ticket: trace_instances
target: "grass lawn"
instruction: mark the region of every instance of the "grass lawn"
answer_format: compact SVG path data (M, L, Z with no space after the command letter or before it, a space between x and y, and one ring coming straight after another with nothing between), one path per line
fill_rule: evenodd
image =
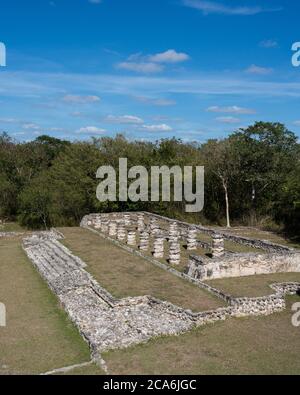
M286 311L266 317L235 319L231 319L211 325L202 327L176 337L165 337L154 339L145 344L138 345L125 350L108 352L102 355L111 374L225 374L300 374L300 328L293 327L291 323L291 303L300 302L300 297L291 297L287 299L289 305Z
M60 373L55 375L61 375L65 376L74 375L78 376L93 375L105 375L105 372L100 369L96 364L91 364L91 365L83 367L79 367L68 372Z
M19 223L13 222L8 223L4 224L6 225L0 226L0 232L23 232L27 230L25 229L18 224Z
M0 329L0 375L7 374L36 374L68 366L90 361L90 353L88 345L84 341L77 330L68 319L65 313L58 305L57 300L27 258L21 247L21 239L17 238L9 239L1 238L0 243L0 301L6 305L7 313L7 326Z
M214 280L206 281L206 283L223 291L226 293L236 297L247 296L249 297L264 296L275 293L275 291L270 288L271 284L283 282L300 282L300 273L278 273L274 274L260 275L255 276L251 276L236 278L218 279Z
M224 228L223 230L227 232L228 231L238 236L240 236L254 239L267 240L276 244L279 244L294 248L300 248L300 243L289 239L284 237L285 236L275 233L261 230L254 228L241 227L237 228L232 228L229 230Z
M116 297L121 298L132 296L137 296L150 295L173 303L184 308L199 311L214 309L218 307L224 306L224 302L194 285L171 274L166 272L153 264L124 250L99 236L87 230L80 228L60 228L65 236L64 244L76 255L82 258L88 265L87 270L96 278L99 283Z

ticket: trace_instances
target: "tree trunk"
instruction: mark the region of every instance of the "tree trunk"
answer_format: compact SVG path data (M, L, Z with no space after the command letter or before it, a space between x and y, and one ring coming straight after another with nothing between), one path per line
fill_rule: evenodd
M223 179L223 186L225 194L226 210L226 214L227 228L231 228L230 217L229 203L228 190L227 185L225 181Z

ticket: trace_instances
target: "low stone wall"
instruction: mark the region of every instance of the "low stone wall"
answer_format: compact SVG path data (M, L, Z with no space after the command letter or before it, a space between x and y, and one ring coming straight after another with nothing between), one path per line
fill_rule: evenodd
M212 322L225 319L230 316L241 317L241 316L262 315L268 315L276 312L281 311L285 308L285 294L295 294L300 288L300 283L294 283L278 284L278 289L274 288L277 291L276 294L264 297L252 298L235 298L201 281L201 276L197 270L201 269L204 258L196 256L193 257L196 264L194 267L195 272L190 271L187 273L182 273L154 259L144 255L138 251L122 244L106 235L94 229L87 226L84 227L103 238L107 239L122 248L149 261L176 276L184 279L194 284L227 302L230 306L212 311L195 314L192 313L192 316L197 319L197 324L202 325L203 323ZM232 254L227 254L228 259L232 259ZM212 261L212 259L207 259L208 263ZM284 292L281 291L284 286ZM251 254L255 256L257 254Z
M187 272L190 277L202 280L238 277L249 276L263 274L269 274L289 272L300 272L300 253L296 252L289 252L287 253L255 254L227 254L222 257L210 259L193 255L190 256L189 265Z
M264 250L270 253L282 253L295 251L295 249L285 246L277 244L271 242L266 240L252 239L240 236L233 235L226 232L220 232L220 233L226 240L231 241L235 243L251 247L259 249Z
M101 352L113 349L126 347L146 341L153 337L164 335L173 335L182 333L195 327L222 320L232 316L237 317L251 315L267 315L285 308L284 295L288 293L296 293L300 284L294 283L277 284L277 294L263 298L240 298L236 299L224 294L218 290L178 272L172 268L173 273L187 279L228 302L229 306L211 311L195 313L181 308L166 301L162 301L151 296L144 296L132 298L116 299L97 282L84 268L86 264L58 241L64 236L53 229L51 232L42 232L24 240L23 247L30 260L48 284L51 290L55 293L71 319L75 324L84 338L90 345L93 357L98 358ZM83 220L82 225L87 228L87 221Z
M232 309L232 314L236 317L256 316L265 315L269 315L284 310L286 307L285 298L283 294L279 294L269 296L253 298L236 298L232 299L231 303Z
M190 224L185 222L176 220L177 224L183 228L181 229L186 229L189 227L195 227L199 232L213 236L213 235L217 233L223 236L225 240L231 241L238 244L244 245L255 248L264 250L268 252L280 253L281 252L291 252L295 251L295 249L285 246L278 244L273 243L267 240L252 239L250 238L234 235L227 232L221 231L217 231L213 229L204 227L199 225ZM162 220L169 222L174 222L174 220L160 215L144 212L145 215L149 217L155 217Z
M297 282L287 282L285 283L281 283L273 284L272 283L271 288L275 290L277 294L288 295L292 295L299 294L300 290L300 284Z

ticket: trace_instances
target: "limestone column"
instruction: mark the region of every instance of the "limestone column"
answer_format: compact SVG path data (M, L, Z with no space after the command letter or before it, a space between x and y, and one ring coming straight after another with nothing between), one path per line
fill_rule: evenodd
M224 240L223 236L216 234L215 234L211 237L213 238L212 245L212 254L213 258L215 258L222 257L225 253L225 247Z
M151 217L150 222L150 232L151 236L156 236L159 231L159 227L157 221L158 220L154 217Z
M130 230L129 232L128 230L127 240L127 244L130 246L136 246L136 232L134 230Z
M179 242L173 241L172 241L169 246L169 264L172 265L179 265L181 261L181 253L180 246Z
M192 227L191 226L188 230L187 239L187 250L192 251L197 249L197 229Z
M104 219L101 223L101 232L106 233L108 233L109 229L109 225L110 221L106 219Z
M117 235L117 223L115 221L111 221L109 224L109 236L114 237Z
M154 252L153 254L154 258L159 259L163 258L164 256L164 237L161 235L156 235L153 246Z
M95 229L101 229L101 219L102 218L98 217L94 220L94 225Z
M117 228L117 239L122 242L123 241L126 239L126 230L124 224L120 223L119 224Z
M131 218L130 214L126 213L125 215L124 213L124 218L125 226L131 226Z
M138 230L138 232L143 232L144 228L145 228L144 215L145 214L138 214L137 224Z
M178 242L179 238L179 235L177 222L172 222L169 229L169 242Z
M140 236L140 242L139 249L142 251L148 251L149 249L149 233L147 231L143 231Z

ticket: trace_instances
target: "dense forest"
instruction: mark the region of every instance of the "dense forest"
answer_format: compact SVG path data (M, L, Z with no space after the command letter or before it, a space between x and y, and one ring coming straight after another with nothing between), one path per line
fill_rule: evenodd
M253 125L232 133L228 138L221 140L208 140L205 144L187 143L177 139L163 139L156 142L130 141L123 136L95 138L85 142L70 142L47 136L40 136L35 141L22 143L14 141L5 133L0 134L0 220L18 220L21 225L31 228L47 228L54 225L77 225L84 214L95 212L147 210L204 224L233 225L250 225L280 231L299 237L300 233L300 145L295 134L279 123L258 122ZM96 171L100 166L111 165L118 169L119 158L128 158L128 167L142 165L149 169L153 166L205 166L205 204L203 212L189 215L184 212L185 202L158 203L130 202L100 203L96 197L96 189L99 182L96 178Z

